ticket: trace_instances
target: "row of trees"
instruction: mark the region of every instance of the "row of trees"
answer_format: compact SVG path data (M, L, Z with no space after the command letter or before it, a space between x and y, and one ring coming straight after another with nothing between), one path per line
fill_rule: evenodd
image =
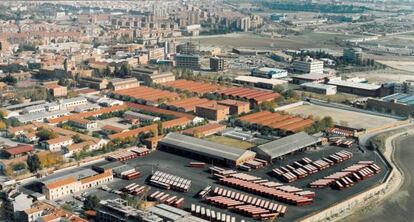
M131 74L131 70L130 66L126 64L122 64L121 66L115 66L114 70L113 72L109 66L106 66L102 71L97 69L96 71L96 75L102 77L115 77L122 78L130 75Z
M58 153L50 152L45 153L29 155L26 161L26 163L30 172L34 173L39 171L40 170L54 166L63 163L63 156Z
M5 83L9 85L15 85L17 83L17 79L11 75L9 74L4 77L2 78L1 79L0 81Z

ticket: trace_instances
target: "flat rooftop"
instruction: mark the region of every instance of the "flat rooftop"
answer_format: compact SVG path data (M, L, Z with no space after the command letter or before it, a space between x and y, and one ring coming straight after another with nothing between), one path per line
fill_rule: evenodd
M382 98L381 100L389 102L391 102L395 101L395 102L403 104L412 106L413 104L414 106L414 95L411 94L397 93Z
M381 86L379 85L372 84L366 83L354 82L342 80L331 80L327 83L330 85L333 85L346 87L362 89L367 90L377 90L381 88Z

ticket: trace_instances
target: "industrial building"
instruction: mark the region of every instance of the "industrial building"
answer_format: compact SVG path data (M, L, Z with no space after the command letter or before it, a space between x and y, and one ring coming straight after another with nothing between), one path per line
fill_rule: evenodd
M218 123L210 123L208 124L192 128L182 131L183 134L193 136L198 138L203 137L209 136L214 134L219 133L225 130L226 128L226 126Z
M343 80L335 79L336 80L331 80L326 84L336 86L338 92L353 94L361 96L379 97L389 95L393 89L378 85L366 83L355 82Z
M271 161L278 158L283 158L283 156L303 150L311 146L315 146L319 143L319 139L313 136L311 136L304 132L300 132L271 142L264 144L258 146L252 149L257 153L258 157L266 160Z
M256 105L260 104L267 101L273 101L281 96L280 95L280 94L269 91L253 89L249 88L239 87L232 87L216 92L222 96L226 96L231 99L242 100L247 100L250 102L250 106L253 107Z
M244 85L250 85L258 88L269 89L273 89L274 86L286 84L288 83L287 81L279 79L275 79L263 78L251 76L238 76L234 78L233 82Z
M97 213L96 217L98 221L113 222L139 221L146 222L161 222L165 221L174 222L205 222L207 221L197 217L192 216L191 213L185 211L174 207L163 204L159 204L151 207L146 211L140 210L136 208L129 206L127 201L119 198L117 199L111 199L105 200L100 202L100 206L97 210Z
M259 68L255 68L251 70L251 75L257 77L273 79L276 78L282 78L287 77L288 73L286 70L282 69L265 67L261 67Z
M320 94L329 95L335 95L337 92L337 87L335 86L323 84L308 82L310 83L304 83L300 85L303 90L305 91L312 92Z
M167 151L189 156L196 159L201 159L209 163L213 162L215 164L220 163L226 165L235 166L240 165L247 161L254 159L256 155L254 152L233 147L212 142L176 133L168 133L166 137L159 141L159 148Z
M405 80L404 82L396 83L394 85L394 92L397 93L401 93L414 94L414 81L412 80Z
M157 84L169 82L175 80L175 75L171 72L161 72L158 68L150 67L143 67L141 68L135 68L131 70L131 75L141 81L146 85L148 85L152 83L157 83Z
M412 117L413 117L414 111L414 95L410 94L397 93L379 99L373 98L368 98L367 103L367 109L399 116Z
M229 114L232 115L239 115L243 113L247 113L250 112L250 105L248 102L233 100L228 99L226 100L217 101L217 103L221 105L228 106L229 108Z
M196 115L201 117L206 118L210 120L217 121L221 121L225 119L229 113L229 107L224 105L220 105L216 103L210 103L208 104L202 104L198 105L195 107L195 111Z
M136 119L140 121L148 122L152 122L159 121L162 119L160 117L154 116L149 115L136 112L132 111L126 111L124 114L124 118L128 120L131 120Z
M140 85L136 78L129 78L123 79L119 78L115 78L115 79L110 80L108 87L110 89L114 91L119 90L129 89L132 88L139 87Z
M324 83L328 81L330 80L328 79L332 79L332 76L327 74L318 74L313 73L309 74L295 75L291 77L292 79L292 83L295 84L301 84L309 82L316 83Z

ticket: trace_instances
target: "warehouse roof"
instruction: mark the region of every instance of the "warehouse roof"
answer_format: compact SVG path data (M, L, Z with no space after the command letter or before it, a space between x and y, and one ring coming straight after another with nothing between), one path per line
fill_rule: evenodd
M318 83L309 82L301 84L302 88L303 87L313 88L326 90L336 88L336 86L332 85L320 84Z
M229 160L236 161L241 157L245 155L254 154L252 151L245 150L236 148L231 146L224 145L188 136L176 133L169 133L166 137L159 142L160 144L170 146L179 149L199 154L218 159L225 159Z
M331 75L326 74L310 73L309 74L305 74L295 75L291 77L293 78L307 80L313 81L331 77Z
M254 83L262 83L275 85L286 84L287 82L288 81L277 79L267 79L258 77L250 76L238 76L234 79L237 81L247 82Z
M261 145L254 149L259 153L265 154L269 156L273 159L301 149L315 144L319 142L318 138L311 136L304 132L300 132L271 142Z
M362 89L367 90L378 90L382 86L373 84L366 83L354 82L343 80L330 80L328 83L328 84L333 85L346 87Z

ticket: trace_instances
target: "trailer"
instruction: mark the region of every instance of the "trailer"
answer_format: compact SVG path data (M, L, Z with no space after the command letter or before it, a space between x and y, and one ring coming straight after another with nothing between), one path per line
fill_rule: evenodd
M197 168L204 168L206 167L206 163L202 162L190 162L189 165L190 167Z
M135 172L124 175L123 174L123 179L129 180L133 180L137 178L141 175L141 173L137 171L135 171Z

